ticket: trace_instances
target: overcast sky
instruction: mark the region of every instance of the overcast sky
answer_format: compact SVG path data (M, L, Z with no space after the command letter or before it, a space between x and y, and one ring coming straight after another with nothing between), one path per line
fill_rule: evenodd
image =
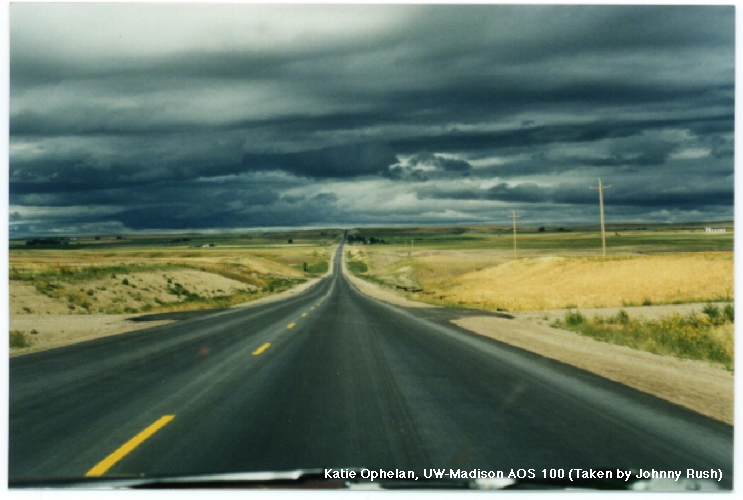
M47 234L121 233L139 230L194 230L290 226L352 226L372 224L508 224L511 209L521 213L520 224L598 223L598 179L611 186L604 194L607 222L729 220L733 219L735 15L733 6L530 6L319 5L15 4L10 5L10 116L9 195L10 237Z

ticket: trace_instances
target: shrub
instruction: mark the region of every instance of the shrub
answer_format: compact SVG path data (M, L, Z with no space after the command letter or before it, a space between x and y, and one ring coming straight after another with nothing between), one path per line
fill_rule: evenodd
M23 348L31 346L31 341L27 338L23 332L16 330L10 331L9 348Z
M74 269L68 266L62 266L59 268L60 274L65 275L71 276L75 274L75 273Z
M571 326L575 326L583 324L585 321L585 317L578 311L572 312L574 311L568 311L565 315L565 324Z
M732 323L734 323L734 306L731 304L729 304L725 306L723 313L726 320Z
M709 303L703 308L702 312L707 315L712 322L716 323L720 316L720 312L719 307L713 304Z
M706 316L692 313L685 316L675 313L656 320L632 320L623 310L613 317L605 318L597 316L592 319L585 318L577 312L569 311L565 316L565 321L556 321L552 326L565 328L601 341L608 342L654 353L692 359L704 360L722 363L730 370L733 365L733 350L732 339L721 331L719 325Z
M323 274L328 271L329 263L326 261L321 261L314 264L308 265L306 272L310 274Z
M624 325L628 325L630 321L630 318L627 312L622 309L617 314L615 318L617 323Z
M347 266L349 270L353 273L367 273L368 269L367 265L363 262L357 261L347 261Z
M125 285L129 285L129 282L127 278L125 278L122 280L122 284Z

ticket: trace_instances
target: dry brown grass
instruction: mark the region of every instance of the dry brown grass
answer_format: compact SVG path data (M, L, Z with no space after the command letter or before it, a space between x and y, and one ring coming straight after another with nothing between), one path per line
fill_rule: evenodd
M154 309L163 304L173 305L184 302L187 296L172 294L173 284L179 284L184 289L208 298L233 294L246 290L257 290L256 286L222 276L218 274L191 269L174 269L159 271L135 272L86 280L82 282L72 282L44 280L35 282L11 280L9 284L10 314L94 314L98 313L119 314ZM38 288L49 282L53 283L55 288L42 293Z
M444 302L474 305L485 308L499 308L511 310L539 310L571 307L590 308L651 304L697 302L733 297L733 252L728 252L639 256L629 256L604 259L591 257L550 257L521 259L476 272L468 273L447 282L439 283L434 290L444 296Z
M307 278L301 270L303 262L312 263L328 259L331 247L317 246L288 247L181 249L158 247L147 249L103 249L99 250L13 249L10 253L10 313L15 314L114 314L155 311L161 309L216 307L208 301L228 297L243 300L251 300L285 287L285 282L296 282ZM195 302L194 297L204 299Z
M272 275L292 277L300 277L304 274L289 266L309 260L327 258L329 249L301 247L294 248L289 247L279 249L199 249L185 250L181 249L135 250L95 250L91 251L37 250L32 251L22 250L13 250L10 254L10 266L35 272L41 272L66 266L71 267L123 265L164 264L186 265L196 267L208 267L213 272L234 264L262 275Z

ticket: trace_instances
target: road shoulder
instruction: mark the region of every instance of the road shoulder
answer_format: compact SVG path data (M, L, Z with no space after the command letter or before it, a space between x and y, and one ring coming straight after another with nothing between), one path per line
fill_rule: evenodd
M734 373L700 361L686 360L649 353L594 340L575 333L530 323L528 319L518 317L513 320L487 316L475 317L454 319L452 323L470 331L591 372L732 425L734 413Z
M508 319L487 315L479 316L471 315L451 320L453 324L472 332L579 368L687 408L715 419L732 425L734 421L734 373L701 361L686 360L649 353L594 340L575 333L553 328L547 325L553 320L564 315L564 311L546 311L544 312L513 313L514 319ZM352 275L344 270L345 274L359 291L374 298L404 307L437 307L431 305L414 302ZM684 304L677 306L655 306L628 309L629 315L650 318L676 311L683 313L702 307L697 304ZM585 314L611 314L610 310L581 310Z
M139 314L111 315L102 314L90 315L56 315L26 314L20 315L10 314L10 329L25 332L37 332L28 335L32 338L32 346L21 349L10 349L9 353L10 357L32 353L115 335L172 323L173 321L167 320L144 322L135 322L131 320Z

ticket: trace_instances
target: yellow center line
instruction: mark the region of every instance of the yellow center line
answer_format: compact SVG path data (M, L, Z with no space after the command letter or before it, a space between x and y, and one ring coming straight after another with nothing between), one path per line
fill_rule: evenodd
M103 474L115 464L161 428L175 418L175 415L165 415L153 423L92 468L84 475L89 476L99 476Z
M311 307L311 310L314 310L315 308L316 307Z
M255 355L259 355L260 354L270 347L271 344L269 343L265 343L255 351L251 354Z
M288 329L292 329L295 325L296 327L296 323L291 323L288 325L287 326Z
M307 313L303 313L302 316L302 317L306 317L307 315Z

